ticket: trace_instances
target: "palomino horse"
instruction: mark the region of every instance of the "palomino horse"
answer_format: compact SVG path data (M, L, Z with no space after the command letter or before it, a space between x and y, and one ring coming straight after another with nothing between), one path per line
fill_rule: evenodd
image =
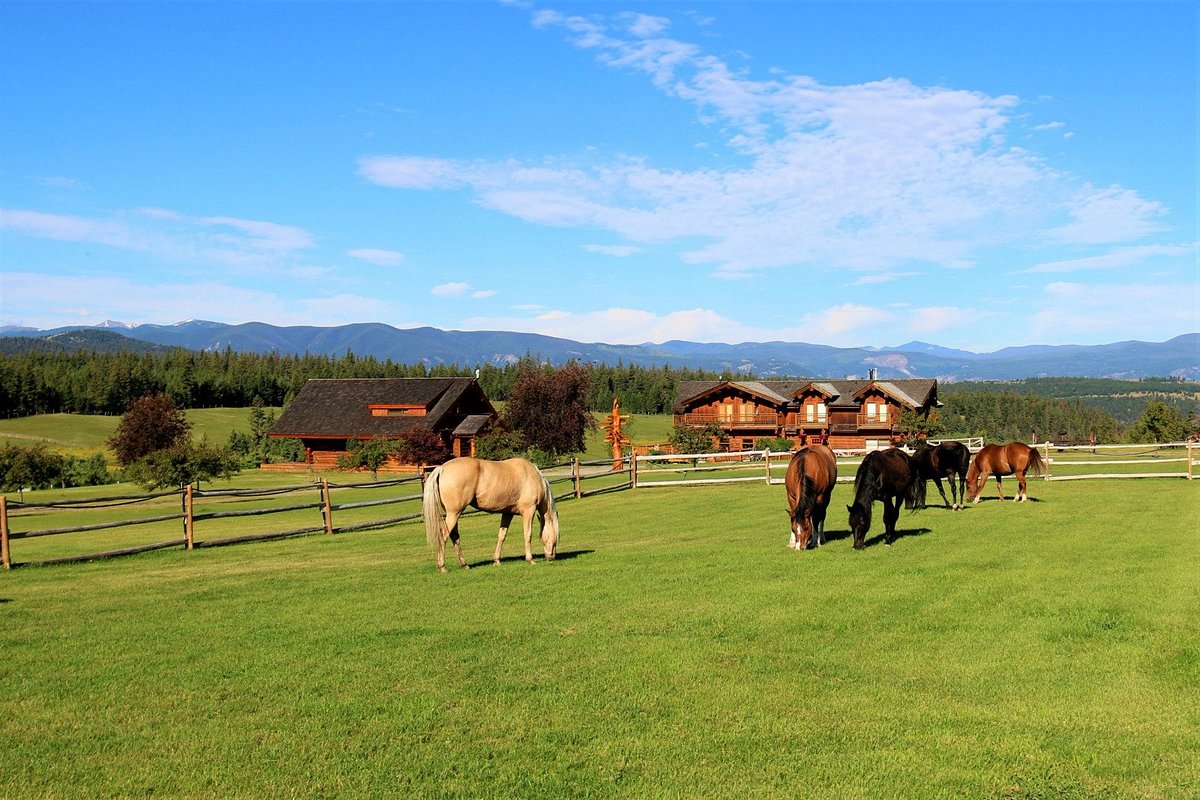
M462 553L458 528L459 517L468 505L484 511L502 514L493 563L499 564L501 549L513 517L520 514L523 524L526 562L533 563L531 541L533 517L536 513L541 526L541 537L546 560L554 560L559 533L559 523L552 492L547 481L533 464L523 458L513 458L503 461L490 461L467 457L453 459L434 469L426 479L423 492L423 511L428 543L436 549L437 569L445 573L445 544L447 537L453 542L460 567L468 568Z
M837 466L835 454L826 446L818 444L797 450L789 463L785 478L791 533L788 546L798 550L807 549L811 536L818 547L824 543L824 522L832 491L837 481Z
M916 461L898 448L869 452L860 465L856 474L854 488L855 495L853 504L848 505L850 526L854 536L854 549L862 549L865 545L865 537L870 528L873 502L878 499L884 503L885 544L891 545L896 535L895 525L898 518L901 501L910 509L923 506L925 498L925 483L920 477Z
M952 441L941 442L936 446L932 446L922 439L916 445L914 457L918 464L922 481L933 479L946 507L957 509L965 507L966 495L966 478L971 460L970 451L963 443ZM948 500L941 481L943 477L948 478L953 504Z
M1034 475L1040 475L1044 467L1044 462L1038 450L1021 442L1012 442L1006 445L991 444L986 446L976 454L967 476L967 498L975 503L979 502L981 492L989 476L995 476L1000 500L1005 500L1001 483L1001 477L1016 474L1019 484L1019 492L1013 501L1017 502L1028 499L1026 491L1026 472L1031 470Z

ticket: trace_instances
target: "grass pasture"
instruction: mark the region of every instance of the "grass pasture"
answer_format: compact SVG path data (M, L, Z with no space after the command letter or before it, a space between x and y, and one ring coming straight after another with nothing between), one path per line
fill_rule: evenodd
M646 489L561 503L560 560L528 567L511 533L500 568L489 565L497 518L474 515L462 523L469 570L438 575L418 524L333 536L321 535L193 552L163 551L99 563L21 568L1 575L0 797L829 797L1175 798L1200 796L1200 556L1200 485L1181 480L1031 482L1034 501L1018 505L988 499L961 513L934 508L902 516L895 546L881 544L878 514L865 552L851 550L844 508L850 488L835 490L827 547L801 554L787 549L783 487L758 484Z

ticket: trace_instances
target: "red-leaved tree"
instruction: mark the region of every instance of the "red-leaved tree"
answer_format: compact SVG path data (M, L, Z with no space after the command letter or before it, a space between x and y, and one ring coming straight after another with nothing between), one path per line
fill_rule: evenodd
M510 430L519 432L527 445L554 455L582 452L585 448L586 432L598 426L590 410L591 373L578 363L573 362L556 371L542 370L523 366L507 399L503 417L504 426Z
M113 437L108 440L109 446L114 450L118 462L125 468L146 456L182 443L187 439L191 425L185 418L184 411L176 407L168 395L162 394L144 396L132 402L123 416Z

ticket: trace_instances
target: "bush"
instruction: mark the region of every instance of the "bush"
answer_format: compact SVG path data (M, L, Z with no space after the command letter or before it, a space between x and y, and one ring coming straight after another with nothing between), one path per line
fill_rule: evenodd
M791 440L781 437L775 437L771 438L760 438L755 440L754 444L755 450L768 450L772 452L787 452L793 449L795 445Z
M237 473L241 467L239 457L226 447L215 447L203 442L197 444L187 441L171 447L158 450L140 459L127 467L125 474L128 479L141 485L149 491L217 478L227 478Z

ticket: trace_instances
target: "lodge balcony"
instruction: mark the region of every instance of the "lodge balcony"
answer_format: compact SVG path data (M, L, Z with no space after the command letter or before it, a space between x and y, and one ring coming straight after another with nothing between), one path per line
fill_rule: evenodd
M770 431L775 431L780 427L779 415L773 412L761 412L750 414L723 415L714 413L704 413L699 412L676 415L676 422L681 425L699 427L715 424L726 430L744 430L748 429Z
M860 430L889 430L893 428L896 422L896 418L889 415L885 415L857 414L857 425Z

